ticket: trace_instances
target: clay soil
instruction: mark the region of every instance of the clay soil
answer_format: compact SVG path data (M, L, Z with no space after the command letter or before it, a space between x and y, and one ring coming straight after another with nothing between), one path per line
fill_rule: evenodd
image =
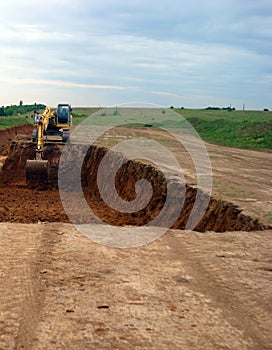
M272 213L271 190L271 175L272 153L267 153L225 148L207 144L213 167L213 200L236 215L229 226L242 217L250 232L227 230L218 234L206 229L204 233L196 232L186 234L180 229L169 230L159 239L143 247L127 249L116 249L97 244L85 237L70 223L61 203L56 185L55 171L56 163L51 164L51 183L48 188L28 188L23 178L24 153L20 151L21 157L12 159L11 153L7 154L7 143L11 140L7 137L8 142L3 142L1 161L3 165L0 186L0 232L1 240L0 279L0 349L201 349L272 349L271 327L272 231L269 227ZM119 230L126 230L126 224L136 224L107 213L101 202L87 181L86 188L91 204L95 204L100 217L109 223L122 226ZM197 183L191 162L170 137L167 141L174 154L182 161L187 185L191 188ZM20 145L31 153L34 149L28 137L17 137L13 144L13 150ZM159 131L149 129L141 132L159 139L162 135ZM91 223L94 231L99 232L101 228L111 230L111 226L107 226ZM210 218L216 217L219 212L215 212Z

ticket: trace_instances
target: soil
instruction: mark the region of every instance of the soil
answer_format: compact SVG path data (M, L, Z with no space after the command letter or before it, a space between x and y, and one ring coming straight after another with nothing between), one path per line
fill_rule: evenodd
M8 155L9 151L9 144L16 135L20 135L20 134L24 135L29 134L33 131L33 126L29 124L24 124L26 125L21 125L12 127L2 130L0 130L0 156L4 156Z
M59 223L37 224L22 224L0 223L1 251L0 269L1 273L0 296L0 349L158 349L211 349L215 350L230 349L253 349L258 350L271 349L272 342L271 329L271 276L272 266L271 253L272 231L252 232L234 232L201 234L197 233L185 234L179 230L170 230L161 238L146 246L132 249L113 249L94 243L82 235L70 224ZM94 225L92 229L99 231L101 225Z
M1 244L0 277L0 349L216 349L272 349L271 323L271 290L272 270L271 247L272 231L269 227L272 211L270 198L271 190L271 153L258 152L225 148L207 144L213 167L214 186L212 199L204 217L196 228L200 232L184 233L183 228L191 209L196 190L196 180L192 163L169 136L168 145L182 162L186 180L186 198L183 211L170 230L164 236L148 245L131 249L113 249L94 243L82 235L71 225L62 205L57 187L58 160L64 146L57 144L47 144L43 156L51 163L48 186L26 186L24 165L27 159L34 159L35 147L30 140L30 136L18 136L11 142L7 159L2 155L2 168L0 184L0 228ZM152 199L146 208L135 215L124 214L111 209L100 198L95 178L99 162L107 152L107 147L92 146L86 156L82 172L82 183L88 204L105 223L120 226L119 230L126 230L127 225L141 225L158 214L165 196L165 178L154 166L137 161L129 161L119 170L116 180L117 191L123 199L132 201L135 197L134 184L137 179L144 177L152 182L154 190ZM80 223L89 222L95 232L111 230L111 226L92 223L83 215L78 217ZM159 138L162 132L148 128L141 133ZM81 146L75 146L68 161L73 164L74 158ZM74 189L67 184L67 195L75 196ZM75 170L70 166L71 176ZM118 130L122 135L127 130Z

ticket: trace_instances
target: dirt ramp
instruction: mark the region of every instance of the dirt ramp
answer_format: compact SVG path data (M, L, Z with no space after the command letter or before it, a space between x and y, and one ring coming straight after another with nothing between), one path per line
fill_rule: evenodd
M93 211L100 219L107 223L118 226L129 225L144 225L151 222L155 225L180 229L184 229L190 217L198 194L200 204L210 199L208 206L201 220L196 223L195 230L202 232L209 231L221 232L228 231L241 231L262 230L266 227L258 221L243 213L241 209L231 203L214 198L207 198L207 194L193 187L172 181L170 183L172 194L169 201L167 182L164 174L152 164L146 164L140 161L127 159L121 153L117 153L103 147L69 144L63 154L64 145L49 143L44 146L44 159L49 161L49 179L48 190L58 189L58 175L62 177L62 189L71 193L71 199L75 198L74 194L83 188L86 200ZM1 180L7 186L20 184L22 188L26 188L25 179L25 166L27 159L34 159L36 145L22 137L18 137L10 143L10 152L2 169ZM111 171L100 172L102 161L107 157L111 169L116 163L120 165L113 177ZM142 190L137 184L144 180L150 185L152 190L151 197L147 187ZM46 195L39 203L39 196L37 196L37 205L40 209L45 206L44 210L47 211ZM60 158L66 167L59 166ZM83 216L80 222L84 223L87 218ZM57 190L55 195L59 202L59 194ZM131 205L136 201L135 206Z

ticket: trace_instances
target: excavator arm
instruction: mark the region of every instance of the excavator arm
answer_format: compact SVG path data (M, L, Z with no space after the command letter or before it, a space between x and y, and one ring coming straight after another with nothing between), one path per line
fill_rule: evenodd
M41 182L44 184L48 184L48 179L49 167L48 160L43 160L44 133L48 125L51 112L52 114L51 110L48 106L45 111L39 120L37 128L37 144L35 156L35 160L27 160L26 165L26 178L27 184L34 184L37 182Z

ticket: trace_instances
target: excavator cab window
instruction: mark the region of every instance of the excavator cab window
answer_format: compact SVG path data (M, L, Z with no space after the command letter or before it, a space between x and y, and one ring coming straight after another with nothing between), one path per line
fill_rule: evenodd
M70 120L70 107L68 106L58 106L57 115L57 120L58 124L69 124Z

